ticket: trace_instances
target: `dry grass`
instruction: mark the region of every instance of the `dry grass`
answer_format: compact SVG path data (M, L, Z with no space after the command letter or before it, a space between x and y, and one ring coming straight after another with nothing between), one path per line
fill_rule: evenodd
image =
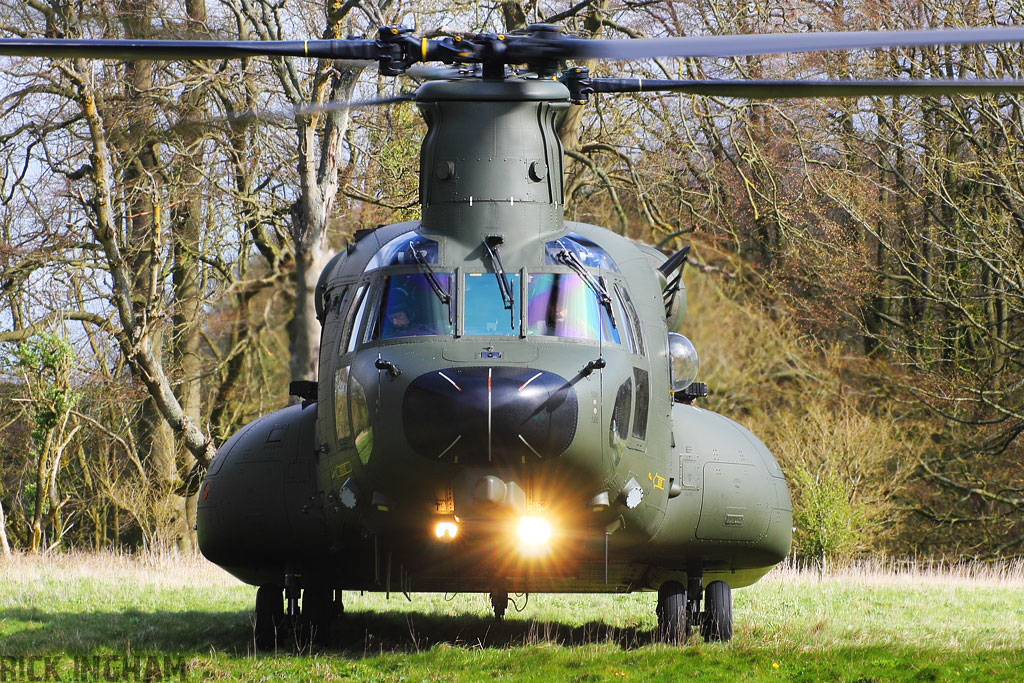
M129 582L137 586L158 586L169 589L199 585L224 588L245 586L240 581L198 554L190 555L166 551L133 553L102 553L84 552L28 554L15 553L8 559L0 559L0 585L37 580L44 576L49 580L101 579L112 583ZM834 567L822 572L817 566L787 560L765 576L757 585L812 585L875 586L921 588L928 587L1003 588L1024 591L1024 558L1002 562L954 562L877 558L857 560L844 567Z
M761 580L760 584L783 584L790 586L802 584L876 586L916 588L937 587L988 588L1002 588L1014 590L1024 590L1024 559L990 563L972 562L950 562L915 560L869 559L854 562L845 567L833 568L824 573L815 566L788 561L780 565Z
M0 558L0 585L8 585L13 582L26 582L46 576L48 580L102 579L112 583L129 582L138 586L156 586L169 589L190 586L203 585L223 587L241 585L237 579L199 555L187 555L169 552L144 552L135 554L117 553L71 552L67 553L44 553L36 555L16 553L6 560Z

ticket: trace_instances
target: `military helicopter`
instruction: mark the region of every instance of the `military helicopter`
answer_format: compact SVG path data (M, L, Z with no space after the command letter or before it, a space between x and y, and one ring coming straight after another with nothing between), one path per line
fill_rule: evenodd
M545 24L514 33L421 38L403 27L381 27L375 39L256 42L115 40L1 40L0 54L133 59L219 59L263 54L376 61L382 74L400 76L424 61L454 65L419 87L413 98L428 123L420 160L421 219L362 231L324 269L316 289L316 314L322 325L319 382L292 382L291 392L303 401L248 423L220 448L200 488L197 537L204 556L257 589L254 634L258 648L274 647L288 622L307 636L326 641L344 590L487 592L497 618L503 618L511 592L622 593L656 589L658 627L666 638L679 641L696 626L707 641L732 638L732 590L752 584L789 554L793 516L785 476L760 439L734 421L693 404L708 391L697 379L698 359L693 344L677 333L687 308L681 275L689 247L670 256L597 226L563 219L563 157L555 126L567 108L597 93L667 91L746 98L1024 92L1024 81L653 80L592 78L585 68L563 65L581 59L642 60L657 57L727 57L784 52L1024 41L1024 28L716 36L627 40L579 40Z

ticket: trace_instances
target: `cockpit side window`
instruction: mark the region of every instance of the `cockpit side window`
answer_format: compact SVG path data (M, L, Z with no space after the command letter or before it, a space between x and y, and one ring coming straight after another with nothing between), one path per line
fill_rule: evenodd
M440 335L452 335L453 328L449 306L443 302L435 292L426 274L401 274L385 277L380 292L379 301L374 309L374 316L367 335L367 341L382 340L413 336ZM446 273L438 273L433 275L442 291L450 296L451 276Z
M346 298L352 287L346 285L335 291L328 290L326 293L324 303L325 316L336 315L341 315L343 310L343 306L346 302Z
M626 345L629 351L634 354L638 354L636 339L633 330L632 322L626 312L620 287L616 284L614 288L615 292L615 297L614 301L618 320L624 336Z
M634 353L642 356L647 354L645 352L645 347L641 331L641 322L634 305L628 292L624 287L619 287L617 284L615 288L621 299L626 312L627 326L630 328L629 333L633 338L635 342L635 346Z
M649 378L648 372L643 369L634 367L634 377L636 382L637 388L634 417L633 421L632 436L637 439L642 440L646 439L646 432L650 399Z
M580 276L574 273L534 273L528 279L527 336L554 336L579 339L600 340L616 344L621 343L618 330L612 324L606 308L601 305L595 293Z
M350 353L354 351L356 346L357 334L359 326L356 322L362 320L364 312L366 285L360 285L356 291L350 304L347 310L348 314L339 350L340 354Z

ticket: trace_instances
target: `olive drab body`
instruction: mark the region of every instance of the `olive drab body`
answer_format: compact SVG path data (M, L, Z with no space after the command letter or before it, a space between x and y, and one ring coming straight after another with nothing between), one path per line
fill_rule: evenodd
M342 39L252 41L0 37L0 54L27 57L145 60L224 60L268 56L377 63L380 76L409 75L426 81L413 97L428 125L420 156L421 220L360 231L320 274L314 303L322 331L318 380L293 382L289 392L303 401L247 424L218 451L200 488L197 516L198 542L203 555L258 588L252 638L258 649L275 649L291 638L298 647L327 636L344 590L488 592L496 619L504 616L511 591L602 592L657 590L658 636L679 643L696 627L706 640L725 641L733 635L731 590L754 582L789 553L793 529L789 491L770 450L741 425L698 406L708 387L697 379L698 351L678 332L687 310L681 274L689 246L670 256L599 227L563 220L563 152L555 130L566 109L597 94L659 92L755 100L804 97L939 96L1024 92L1024 81L1009 79L824 79L668 79L592 77L583 63L791 55L817 52L1024 43L1024 27L1011 26L903 31L814 32L583 40L549 24L533 24L514 31L418 36L407 26L378 26L375 35ZM401 96L357 103L367 107L408 99Z
M318 385L304 403L255 421L222 447L202 488L198 531L203 554L252 584L281 583L286 575L316 576L340 588L374 590L477 591L631 591L699 577L739 587L754 581L789 553L792 517L785 481L770 453L758 439L733 421L675 399L669 339L685 313L685 291L680 288L668 302L664 255L600 227L563 220L562 153L555 127L570 98L564 85L548 80L430 83L415 98L429 126L422 147L420 178L422 219L363 231L326 266L317 289L317 314L323 324ZM543 542L530 547L523 528L543 528Z

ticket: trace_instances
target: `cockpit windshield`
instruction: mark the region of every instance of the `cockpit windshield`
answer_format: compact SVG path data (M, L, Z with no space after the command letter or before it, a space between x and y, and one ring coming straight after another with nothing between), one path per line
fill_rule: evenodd
M605 307L601 305L595 293L580 276L574 273L546 273L530 275L528 285L528 310L527 336L553 336L582 339L599 340L620 344L619 332L612 324Z
M375 316L370 325L367 341L413 336L436 335L451 335L453 331L449 308L436 294L426 274L395 274L385 278L380 293L380 297ZM450 295L451 277L445 273L438 273L433 276L444 293Z
M417 263L416 254L427 264L438 264L438 242L421 236L412 230L392 239L379 249L368 262L364 272L395 265L412 265Z
M545 248L546 263L550 265L562 265L562 261L558 256L561 251L566 251L575 256L581 265L588 268L599 268L606 271L619 272L618 268L611 256L599 245L587 238L577 233L572 232L560 238L546 243Z
M464 327L466 336L514 336L519 334L519 307L517 303L510 309L506 308L504 298L495 275L490 273L467 273L465 279L465 320ZM519 292L519 274L509 274L506 281L512 292Z

